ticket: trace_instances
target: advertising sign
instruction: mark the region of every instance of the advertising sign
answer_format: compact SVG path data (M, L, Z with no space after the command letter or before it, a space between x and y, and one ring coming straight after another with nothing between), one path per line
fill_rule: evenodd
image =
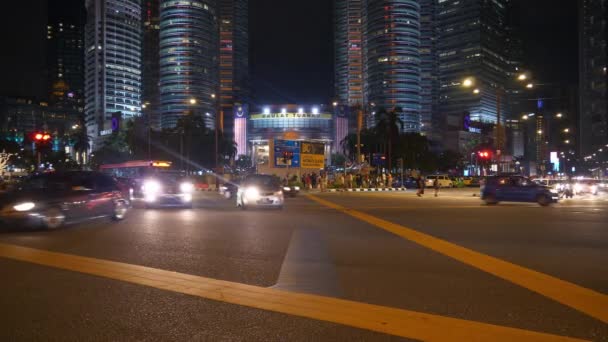
M304 168L317 169L321 169L325 167L325 144L321 143L301 142L301 167Z
M274 139L274 163L275 167L280 168L292 167L296 168L300 168L300 142L291 140L284 140Z

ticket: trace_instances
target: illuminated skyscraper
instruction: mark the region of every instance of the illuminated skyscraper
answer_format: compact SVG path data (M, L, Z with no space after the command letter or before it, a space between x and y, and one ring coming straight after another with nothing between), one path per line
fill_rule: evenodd
M68 0L65 6L53 6L49 4L48 9L47 38L47 62L49 98L51 105L55 106L82 110L84 103L84 27L86 19L86 11L84 5L84 0Z
M175 127L180 117L184 115L197 115L203 117L207 128L215 129L215 119L218 106L216 101L219 88L218 77L218 21L215 1L199 0L184 1L162 0L160 12L160 77L161 123L163 128Z
M85 111L88 134L93 137L93 149L100 149L101 136L111 129L112 113L121 112L123 118L128 119L140 115L141 109L141 65L142 49L141 0L86 0L87 20L85 31Z
M335 53L335 91L338 102L342 105L354 106L363 104L363 47L362 4L363 0L336 0L334 9L335 13L334 21L335 29L335 39L334 43Z
M143 78L142 101L145 106L143 112L149 122L151 128L156 130L160 129L160 119L159 106L160 102L159 81L159 71L160 67L159 62L159 42L160 20L160 0L146 0L143 4L142 9L143 37L142 77Z
M579 129L579 140L580 152L583 157L596 152L600 148L605 149L608 142L608 127L607 100L608 96L607 77L607 44L606 37L608 26L608 0L579 0L579 64L579 90L580 106Z
M383 108L388 111L400 110L399 116L403 123L402 132L420 132L421 92L420 30L420 2L413 0L365 0L363 8L363 24L365 28L364 43L364 80L365 102L369 104L374 103L376 108Z
M507 38L507 13L509 0L480 1L476 0L463 0L459 1L443 1L436 4L436 17L438 28L437 48L439 68L440 96L439 111L447 130L462 130L463 115L468 112L471 120L494 124L497 117L497 105L501 106L502 119L506 119L506 85L510 70L506 54ZM469 80L464 84L465 79Z
M219 79L220 85L219 100L223 115L221 123L227 137L232 137L234 133L234 114L240 106L248 103L249 97L249 62L248 53L249 45L248 22L248 0L219 0L219 14L220 20L219 24L220 34L219 57Z

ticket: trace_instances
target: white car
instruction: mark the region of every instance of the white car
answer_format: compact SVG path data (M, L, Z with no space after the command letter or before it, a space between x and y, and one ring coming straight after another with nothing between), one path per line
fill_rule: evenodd
M247 176L243 182L239 186L236 198L236 203L238 207L244 210L250 207L270 207L278 209L282 209L284 205L284 197L283 188L278 178L270 175L261 175L257 174Z
M437 179L439 183L439 187L442 188L450 188L454 186L453 182L448 175L430 175L426 177L425 183L425 187L430 188L434 187L434 185L435 179Z

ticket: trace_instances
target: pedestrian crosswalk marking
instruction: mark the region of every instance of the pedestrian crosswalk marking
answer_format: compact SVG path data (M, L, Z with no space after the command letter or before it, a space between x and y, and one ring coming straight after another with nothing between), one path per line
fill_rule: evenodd
M425 247L486 272L506 280L580 311L603 322L608 324L608 295L594 291L572 283L481 253L475 251L398 224L390 222L363 212L344 207L313 195L308 195L311 199L323 205L334 209L404 238L417 244Z
M25 247L0 243L0 257L82 273L212 300L263 310L335 323L357 328L408 338L426 341L482 341L505 342L516 341L520 342L533 341L582 341L577 339L513 328L381 306L322 296L291 292L219 280L130 264L47 251Z

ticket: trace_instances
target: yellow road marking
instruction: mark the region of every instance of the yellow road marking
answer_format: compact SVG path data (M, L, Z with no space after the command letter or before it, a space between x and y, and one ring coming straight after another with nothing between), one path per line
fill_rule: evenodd
M350 209L311 195L308 197L323 205L337 210L430 249L447 256L523 287L559 302L604 322L608 324L608 296L604 294L586 288L503 260L483 254L398 224L393 223L362 212Z
M279 290L213 279L141 266L42 250L0 243L0 257L98 276L155 288L248 307L335 323L403 337L427 341L560 341L581 341L572 338L434 315L314 295L287 292Z

